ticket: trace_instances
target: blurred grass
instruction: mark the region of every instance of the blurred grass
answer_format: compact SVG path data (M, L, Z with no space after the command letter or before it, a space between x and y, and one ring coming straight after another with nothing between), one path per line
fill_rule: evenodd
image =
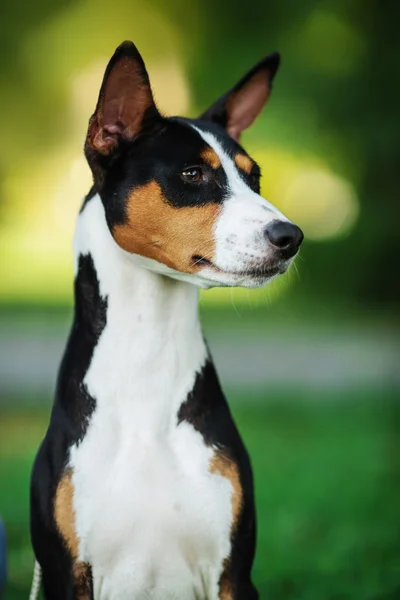
M273 326L282 327L282 323L291 326L305 323L308 328L314 321L318 328L322 327L337 330L338 324L345 327L386 327L392 331L398 331L400 324L400 316L397 304L388 304L378 311L375 307L364 307L350 301L342 302L338 299L323 303L317 298L311 298L297 289L295 296L284 296L276 303L273 298L269 298L269 288L261 288L266 299L262 301L254 295L254 290L242 290L247 294L238 296L239 288L229 288L229 296L225 304L204 303L204 298L220 288L201 293L199 306L202 324L205 330L222 329L227 330L232 329L249 331L265 327L269 329ZM20 302L6 303L0 300L0 326L2 330L16 331L21 330L26 333L53 326L68 329L70 325L73 311L72 298L70 303L66 302L30 303L24 300Z
M389 600L399 598L400 564L400 403L391 392L353 392L336 397L334 392L325 397L270 393L267 402L263 395L251 396L235 391L231 396L234 413L251 455L255 472L259 537L254 576L261 593L261 599L284 600ZM6 523L9 545L9 581L4 600L26 600L32 574L33 562L28 533L28 480L34 454L46 427L48 416L45 412L9 410L1 412L0 427L0 512Z

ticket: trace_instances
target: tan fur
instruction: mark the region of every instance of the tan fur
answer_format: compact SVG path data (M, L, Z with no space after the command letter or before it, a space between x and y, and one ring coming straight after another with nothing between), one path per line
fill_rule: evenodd
M89 567L86 563L80 562L76 562L73 569L74 577L75 580L74 585L74 598L77 600L91 600L92 597L91 592L91 584L90 571Z
M227 564L225 564L225 569L220 579L219 584L220 591L219 592L219 600L234 600L234 590L233 585L227 574Z
M83 562L77 561L78 551L78 541L75 530L75 515L73 505L73 496L74 492L71 471L67 471L60 480L56 492L54 502L54 516L57 527L71 555L73 562L73 569L75 592L75 596L77 600L90 600L91 596L90 585L89 566Z
M216 152L211 148L206 148L200 155L203 161L205 162L214 169L216 169L221 166L221 162L220 158Z
M241 511L243 502L243 494L238 467L236 463L222 452L221 451L217 451L212 458L210 462L210 473L217 473L229 480L233 488L232 499L232 514L231 533L233 534L235 531Z
M254 163L253 162L249 157L244 154L240 153L237 153L234 158L235 166L236 164L237 168L242 170L248 174L250 174L251 171Z
M231 537L235 532L241 512L243 503L243 494L238 467L235 462L221 451L216 451L210 462L210 473L217 473L229 480L233 488L232 499L232 508ZM219 585L220 590L219 595L220 600L234 600L234 588L229 576L229 559L224 560L224 568L220 578Z
M153 181L137 188L129 197L126 210L127 220L125 224L115 226L113 230L114 239L124 250L158 261L176 270L187 273L194 273L202 267L192 263L192 255L200 255L212 261L215 247L215 242L213 230L220 208L219 204L211 203L201 206L177 208L169 204L157 182Z
M54 516L59 532L63 538L68 549L75 560L78 554L78 542L75 530L75 515L73 505L73 491L72 475L71 471L67 471L60 480L56 492L54 503Z

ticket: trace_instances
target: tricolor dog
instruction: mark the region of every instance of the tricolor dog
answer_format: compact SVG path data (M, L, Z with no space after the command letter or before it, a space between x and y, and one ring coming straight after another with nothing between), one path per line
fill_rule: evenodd
M259 597L250 577L255 549L255 517L252 472L248 456L221 389L198 319L198 288L217 286L260 287L287 270L303 239L302 231L260 195L260 169L239 143L240 133L252 123L267 101L279 62L278 54L268 55L198 119L162 116L155 105L144 61L131 41L118 47L106 70L95 112L90 121L84 150L95 180L78 217L75 239L75 309L73 323L59 373L55 401L48 430L35 460L31 489L31 535L37 562L41 567L44 596L48 600L254 600Z

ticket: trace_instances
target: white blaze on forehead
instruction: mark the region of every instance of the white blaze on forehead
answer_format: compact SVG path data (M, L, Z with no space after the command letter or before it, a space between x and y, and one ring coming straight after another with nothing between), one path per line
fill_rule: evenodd
M216 153L220 159L223 168L227 177L229 189L230 189L232 196L241 196L245 195L258 203L264 208L270 209L274 214L274 219L281 219L287 221L287 219L278 209L265 199L253 191L243 179L234 161L225 151L217 139L212 133L204 131L193 125L191 125L199 134L204 140Z
M232 195L241 194L254 194L254 193L245 182L240 175L238 170L234 162L226 153L216 138L212 133L203 131L193 125L194 128L204 140L216 153L220 159L228 181L228 185Z
M202 130L192 124L192 126L210 147L216 152L220 159L228 181L229 194L224 201L221 213L215 224L215 249L214 264L221 269L233 272L244 271L252 267L256 264L268 260L271 248L266 239L264 233L266 227L271 221L276 220L289 221L286 217L273 205L252 190L242 177L232 158L226 152L213 134Z

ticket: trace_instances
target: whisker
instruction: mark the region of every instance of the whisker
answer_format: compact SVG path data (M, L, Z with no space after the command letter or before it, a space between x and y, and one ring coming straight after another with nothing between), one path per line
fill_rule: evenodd
M300 276L296 263L296 261L293 261L293 267L296 273L298 281L299 279L300 281Z
M252 309L253 307L251 300L250 293L249 294L249 290L248 288L246 289L247 295L247 299L249 307Z
M152 245L158 246L156 245L160 244L160 240L154 240L145 244L144 245L145 248L149 246L154 246Z
M243 319L242 315L238 311L233 298L233 292L234 288L232 287L230 288L231 302L232 304L236 313L241 320Z
M195 248L195 253L196 253L207 244L215 240L214 236L206 240L205 240Z

